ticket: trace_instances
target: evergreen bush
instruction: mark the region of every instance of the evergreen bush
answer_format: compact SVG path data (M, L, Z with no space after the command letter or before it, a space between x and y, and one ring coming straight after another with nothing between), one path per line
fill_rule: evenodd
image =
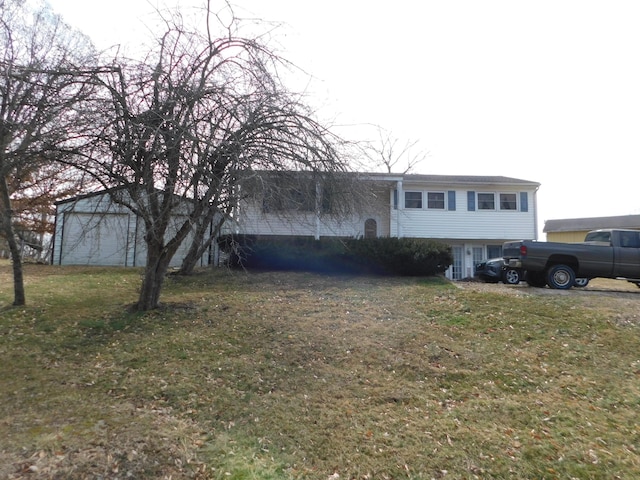
M233 267L278 270L384 274L395 275L429 276L443 273L452 263L451 248L446 244L430 239L404 238L347 239L333 238L313 239L309 237L272 237L249 235L223 236L219 241L220 248L229 255L229 264Z

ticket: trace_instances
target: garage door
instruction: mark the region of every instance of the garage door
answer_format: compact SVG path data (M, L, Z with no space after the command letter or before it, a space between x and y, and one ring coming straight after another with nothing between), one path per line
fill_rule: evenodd
M91 265L122 266L126 264L127 245L128 215L124 214L103 214L105 215L71 213L64 216L63 232L60 263L64 265Z

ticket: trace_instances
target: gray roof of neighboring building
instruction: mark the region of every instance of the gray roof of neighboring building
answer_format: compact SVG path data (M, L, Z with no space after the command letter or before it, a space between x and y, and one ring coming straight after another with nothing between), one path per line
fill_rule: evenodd
M586 218L564 219L546 220L543 232L554 232L584 231L607 228L640 228L640 215L626 215L624 216L596 217Z

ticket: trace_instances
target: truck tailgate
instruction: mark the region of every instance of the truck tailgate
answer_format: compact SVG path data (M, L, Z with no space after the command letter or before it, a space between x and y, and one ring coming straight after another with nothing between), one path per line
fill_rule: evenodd
M522 241L515 241L511 242L505 242L503 245L503 258L515 258L520 256L520 248L523 243Z

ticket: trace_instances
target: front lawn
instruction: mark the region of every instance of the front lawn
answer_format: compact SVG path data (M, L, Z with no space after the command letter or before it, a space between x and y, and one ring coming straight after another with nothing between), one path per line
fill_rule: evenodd
M0 478L173 478L223 479L534 478L638 478L640 474L640 432L637 422L640 399L640 330L634 293L619 302L614 296L530 295L528 289L459 288L442 279L274 273L204 272L189 278L169 277L163 296L163 308L147 314L131 313L128 307L136 301L141 272L135 269L26 266L28 307L12 308L11 269L6 263L0 266Z

